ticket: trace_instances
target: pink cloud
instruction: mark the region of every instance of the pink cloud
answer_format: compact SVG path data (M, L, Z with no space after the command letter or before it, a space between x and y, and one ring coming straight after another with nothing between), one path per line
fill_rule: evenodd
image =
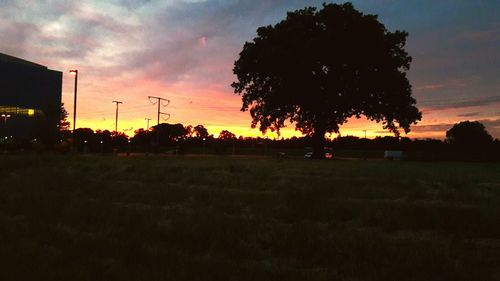
M206 47L207 45L207 38L204 36L203 36L199 38L198 41L198 45L201 47Z

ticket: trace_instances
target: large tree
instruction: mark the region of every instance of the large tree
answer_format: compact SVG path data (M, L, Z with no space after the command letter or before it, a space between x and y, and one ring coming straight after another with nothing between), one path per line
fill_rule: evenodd
M253 129L259 124L259 129L265 133L268 129L279 132L287 120L295 124L296 129L307 135L312 136L314 141L314 150L313 157L322 158L324 154L325 133L338 132L340 126L353 116L359 117L364 114L371 121L382 122L385 128L399 136L399 128L409 133L410 125L421 119L421 114L415 106L416 101L411 95L411 86L406 76L412 59L404 49L407 33L403 31L390 32L377 19L377 15L365 15L356 10L350 3L340 5L334 4L324 4L321 10L311 7L288 13L287 18L274 26L261 27L257 29L257 37L251 42L246 42L233 70L238 80L231 85L236 93L242 95L242 111L250 111Z
M160 143L161 145L170 144L174 143L176 140L183 139L188 136L188 131L182 124L178 123L176 124L162 123L160 124L152 127L152 128L156 135L157 132L161 133L160 134Z
M483 124L477 121L464 121L456 124L446 132L446 140L447 142L460 148L479 149L484 149L493 143L493 138L487 131Z

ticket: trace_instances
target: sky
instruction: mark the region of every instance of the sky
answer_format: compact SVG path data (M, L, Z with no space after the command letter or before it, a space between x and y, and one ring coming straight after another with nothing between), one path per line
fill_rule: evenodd
M241 97L234 94L230 84L236 79L231 70L245 42L254 39L258 27L277 23L286 17L286 12L310 6L320 7L324 1L286 0L94 0L67 1L45 0L0 0L0 52L32 61L63 72L62 99L72 121L73 114L74 78L68 70L79 69L76 127L115 130L115 100L122 101L119 108L118 130L131 134L137 129L146 127L146 118L151 118L150 125L157 123L157 106L148 101L148 96L156 96L171 100L168 106L161 105L161 111L170 114L170 118L161 122L203 125L216 137L221 130L228 130L239 136L261 136L260 131L250 128L251 118L249 112L241 112ZM389 31L402 30L409 32L406 49L413 59L408 75L418 107L423 113L423 118L407 136L411 138L445 138L445 132L458 122L468 120L481 121L493 137L500 138L500 0L366 0L352 2L355 8L366 14L376 14ZM381 125L367 120L353 118L341 127L340 134L363 137L366 133L367 137L390 135ZM284 138L299 134L291 124L280 133Z

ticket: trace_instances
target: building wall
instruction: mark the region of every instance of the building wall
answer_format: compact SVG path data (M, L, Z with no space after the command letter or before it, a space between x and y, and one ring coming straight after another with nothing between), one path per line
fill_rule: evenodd
M58 127L60 116L61 95L62 83L62 72L50 70L43 66L24 61L18 59L3 55L0 58L0 114L10 114L11 116L5 123L3 117L0 121L0 137L11 136L17 139L28 140L37 139L43 142L50 143L57 140L59 131Z

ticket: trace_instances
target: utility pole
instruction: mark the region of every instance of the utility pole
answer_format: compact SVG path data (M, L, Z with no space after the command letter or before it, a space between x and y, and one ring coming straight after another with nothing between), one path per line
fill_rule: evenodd
M367 136L366 134L367 130L363 130L364 132L364 137L366 140Z
M156 141L158 148L159 146L159 134L160 136L159 127L160 115L164 115L169 116L164 120L168 120L170 118L170 114L168 113L161 112L160 107L160 106L167 107L170 102L170 100L159 97L152 96L148 96L148 98L153 105L158 104L157 115L157 124ZM166 104L162 104L162 101L166 102ZM153 102L151 101L152 99L157 101Z
M120 104L124 103L120 101L114 101L112 102L116 104L116 108L115 123L115 135L118 135L118 129L117 131L118 125L118 116L119 104Z
M145 118L145 119L147 122L146 131L150 130L149 129L149 121L152 119L150 118Z

